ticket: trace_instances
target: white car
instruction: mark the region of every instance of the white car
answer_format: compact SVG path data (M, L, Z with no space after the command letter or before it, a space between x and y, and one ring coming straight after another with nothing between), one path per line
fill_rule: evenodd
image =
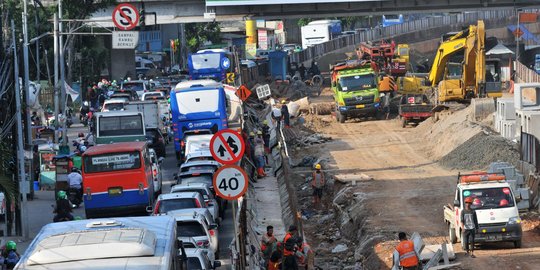
M214 159L210 151L211 150L201 150L203 151L198 151L187 154L185 158L185 163L196 161L205 161L214 160Z
M118 111L122 111L124 110L124 106L128 101L127 99L123 98L114 98L106 100L105 100L104 104L103 104L101 112Z
M219 235L218 225L213 221L212 216L208 210L204 208L198 208L196 209L186 209L170 211L166 213L166 215L175 217L180 216L188 216L186 217L193 216L191 217L198 215L202 217L205 223L208 228L215 228L213 229L209 229L209 234L212 242L218 243ZM184 247L189 247L189 243L195 242L195 247L197 246L196 241L194 241L192 237L185 237L181 239L184 243Z
M130 81L126 81L121 83L120 88L122 90L127 90L136 91L136 92L140 99L140 97L144 94L142 93L148 92L150 88L147 81L141 80L134 80Z
M184 163L180 166L179 173L187 172L190 171L203 170L212 169L215 171L221 167L220 163L214 160L201 160L197 161L192 161L185 163Z
M183 213L174 214L176 213L172 212L168 215L176 219L177 225L177 236L179 239L185 237L190 237L194 239L197 245L197 247L209 250L209 255L213 255L211 259L213 260L218 257L219 247L218 241L211 236L211 231L217 231L217 225L213 224L214 225L207 226L206 222L204 217L200 215L195 213L191 215L186 215Z
M185 251L187 259L187 269L193 269L208 270L215 269L221 266L221 261L216 261L212 262L206 249L194 248L186 248Z
M204 200L206 207L212 215L212 220L217 223L221 222L220 221L219 212L220 208L218 203L209 185L205 183L184 183L184 184L172 186L170 193L187 192L197 192L201 194Z
M149 92L143 93L141 99L142 101L151 100L164 100L166 99L164 93L160 91L152 91L154 92Z
M157 196L162 193L162 172L161 165L164 159L163 157L158 158L158 157L154 149L150 148L149 149L150 157L152 165L152 171L154 187L154 193Z
M200 193L196 192L182 192L178 193L161 194L157 197L154 207L147 207L148 212L152 212L153 216L162 215L174 210L188 209L199 208L206 208L205 205L204 199Z

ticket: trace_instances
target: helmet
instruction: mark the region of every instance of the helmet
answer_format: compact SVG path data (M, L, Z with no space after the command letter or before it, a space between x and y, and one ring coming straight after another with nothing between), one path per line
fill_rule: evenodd
M504 199L503 199L501 200L500 201L499 206L507 206L508 204L508 200Z
M316 164L315 167L315 169L320 170L321 169L321 165L320 164Z
M467 203L472 203L473 202L473 198L472 197L469 197L465 198L464 202Z
M282 101L281 99L281 104L285 104L286 102L286 100L284 98Z
M255 133L254 132L250 132L249 135L250 137L254 137L255 135Z
M87 147L83 145L83 146L80 147L80 151L83 152L85 152L87 149Z
M263 123L264 125L268 125L268 120L264 120Z
M78 132L78 137L85 137L84 134L85 133L80 132L79 134Z
M8 251L12 250L16 250L16 243L13 241L8 241L6 244L6 250Z
M262 135L262 131L257 131L257 135Z
M77 172L78 170L78 168L76 167L72 167L71 170L73 172Z
M67 197L66 192L62 190L61 190L57 192L57 195L58 199L66 199Z

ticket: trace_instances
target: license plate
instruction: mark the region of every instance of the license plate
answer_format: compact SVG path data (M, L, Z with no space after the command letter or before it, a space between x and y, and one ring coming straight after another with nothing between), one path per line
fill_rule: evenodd
M122 187L112 187L114 188L109 188L108 190L108 194L111 196L118 196L122 195L123 190Z
M498 234L496 235L487 235L487 240L490 241L497 241L502 239L502 236Z
M356 105L356 108L363 108L366 106L364 105Z

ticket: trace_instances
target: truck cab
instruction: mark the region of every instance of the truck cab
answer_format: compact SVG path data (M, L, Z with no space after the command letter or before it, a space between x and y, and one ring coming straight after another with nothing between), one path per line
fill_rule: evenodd
M370 61L350 61L338 64L332 68L332 89L334 93L334 99L336 103L336 117L339 123L344 123L347 118L367 116L374 116L379 117L383 114L380 108L380 98L378 86L378 75Z
M473 200L471 207L476 213L479 227L475 236L476 243L493 242L513 242L516 248L521 247L522 235L521 221L518 210L515 198L511 187L505 180L505 176L497 174L489 174L481 172L467 175L460 175L456 189L453 206L449 205L445 206L445 220L448 225L451 242L454 243L461 241L463 247L462 234L462 226L461 213L465 207L464 200L470 196Z

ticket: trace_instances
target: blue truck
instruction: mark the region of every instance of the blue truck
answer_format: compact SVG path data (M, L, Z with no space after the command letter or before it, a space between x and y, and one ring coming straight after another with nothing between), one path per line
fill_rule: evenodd
M227 99L223 84L217 82L212 80L193 80L179 83L171 92L170 97L170 104L172 116L172 122L174 134L174 141L177 160L182 161L182 149L184 137L186 132L201 130L210 130L212 134L220 130L228 128Z

